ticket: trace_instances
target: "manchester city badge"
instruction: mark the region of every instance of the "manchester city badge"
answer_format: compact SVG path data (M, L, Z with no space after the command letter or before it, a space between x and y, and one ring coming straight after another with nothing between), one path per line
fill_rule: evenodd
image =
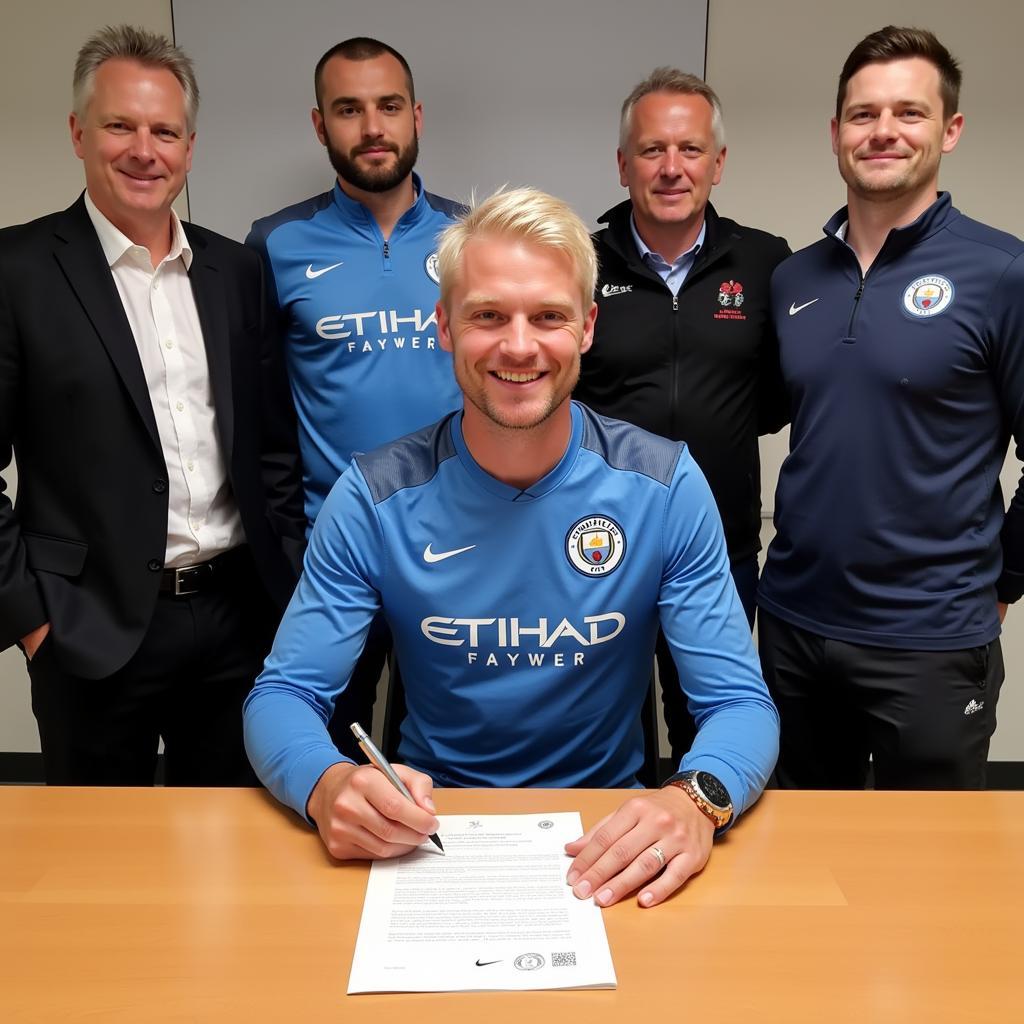
M616 521L601 515L590 515L579 520L568 530L565 543L566 554L571 565L581 574L591 577L607 575L619 565L625 553L626 539L623 530Z
M941 275L927 275L918 278L909 284L903 293L902 304L904 312L914 319L930 318L944 312L952 302L954 295L954 287L949 279Z
M438 255L436 251L427 256L424 264L424 268L427 274L434 282L439 284Z

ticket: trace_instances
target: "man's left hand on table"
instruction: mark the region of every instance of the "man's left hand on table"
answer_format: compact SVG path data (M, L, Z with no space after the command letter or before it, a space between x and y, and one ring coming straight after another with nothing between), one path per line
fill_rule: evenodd
M610 906L639 888L638 903L646 908L661 903L704 867L710 855L714 834L714 824L684 792L673 786L658 792L632 798L592 827L581 838L566 845L566 852L574 858L566 879L577 897L583 899L592 895L600 906ZM655 850L660 850L664 858L664 867Z

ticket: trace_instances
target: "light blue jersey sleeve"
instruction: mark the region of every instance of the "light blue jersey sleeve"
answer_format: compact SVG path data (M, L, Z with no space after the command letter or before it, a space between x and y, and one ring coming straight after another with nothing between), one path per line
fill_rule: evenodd
M305 569L265 667L245 707L246 747L256 772L276 797L303 815L312 789L327 767L342 760L326 733L336 696L346 686L375 613L384 609L404 668L408 714L403 726L402 759L444 785L632 786L643 754L639 713L648 685L658 619L671 647L700 734L682 767L709 770L727 786L738 814L755 802L776 760L779 725L732 581L718 514L704 477L683 447L574 407L572 439L559 465L527 492L499 483L472 462L455 418L356 459L327 498L310 540ZM592 563L581 546L588 525L601 554Z
M326 768L346 760L333 745L326 728L337 696L345 688L365 643L368 629L381 604L375 582L383 571L383 549L374 508L359 470L351 466L332 490L316 522L305 557L303 574L283 619L265 666L244 706L245 749L258 776L276 798L305 816L309 795Z
M737 816L754 803L765 786L778 756L779 718L765 686L748 624L732 580L720 519L709 486L691 458L680 459L670 487L663 530L665 553L659 600L659 618L699 731L691 750L682 758L681 770L706 770L722 781L731 796Z

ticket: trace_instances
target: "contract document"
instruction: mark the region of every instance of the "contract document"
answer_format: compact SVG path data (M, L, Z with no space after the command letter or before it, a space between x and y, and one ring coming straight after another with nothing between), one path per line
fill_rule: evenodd
M584 832L578 812L518 815L440 815L445 856L428 844L399 859L372 863L349 981L348 994L369 992L615 988L616 980L600 908L591 900L578 900L564 880L571 861L562 847Z

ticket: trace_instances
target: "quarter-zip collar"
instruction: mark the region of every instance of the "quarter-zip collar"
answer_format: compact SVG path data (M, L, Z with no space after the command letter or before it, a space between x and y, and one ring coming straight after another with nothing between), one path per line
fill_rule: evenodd
M384 240L376 220L369 208L362 203L348 196L341 187L340 183L336 181L333 190L333 200L347 224L360 224L369 231L383 244ZM412 172L413 184L416 195L415 201L410 208L403 213L396 223L391 238L395 237L422 219L430 209L426 198L421 179L416 172Z
M952 206L951 195L947 192L941 192L934 203L910 224L890 230L876 260L883 255L889 258L904 253L946 226L961 215L959 210ZM823 229L824 233L845 247L850 248L846 238L848 231L848 207L844 206L832 216Z

